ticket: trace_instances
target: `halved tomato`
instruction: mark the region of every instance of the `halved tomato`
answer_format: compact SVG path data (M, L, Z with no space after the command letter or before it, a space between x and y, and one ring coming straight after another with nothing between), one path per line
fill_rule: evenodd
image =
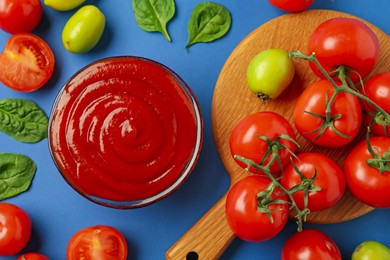
M54 70L54 66L55 62L53 52L47 43L42 39L34 34L26 33L20 33L14 35L9 38L1 55L0 56L0 81L6 86L17 91L28 92L34 91L42 87L50 78Z
M97 225L82 229L75 233L69 241L66 254L67 256L67 260L77 260L81 259L90 260L96 259L113 260L126 260L128 251L126 241L123 235L116 229L110 226L104 225Z

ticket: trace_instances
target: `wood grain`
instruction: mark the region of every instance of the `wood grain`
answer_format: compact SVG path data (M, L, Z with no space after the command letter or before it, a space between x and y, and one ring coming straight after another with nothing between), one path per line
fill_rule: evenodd
M293 105L300 92L310 83L317 80L316 76L312 73L306 61L296 61L296 74L292 83L286 91L278 98L269 102L265 106L248 89L245 75L247 67L251 59L260 51L270 48L280 48L288 50L300 50L304 53L307 49L308 37L319 24L328 19L338 17L350 17L358 19L364 22L374 31L378 38L381 46L381 57L373 72L390 71L390 40L388 35L370 23L348 14L334 11L320 10L311 10L299 13L283 15L264 24L256 29L240 42L226 61L221 71L215 87L212 105L212 124L216 147L225 168L231 180L231 186L246 175L245 171L237 165L230 155L229 146L230 133L237 122L245 116L258 111L274 111L282 115L292 122L291 118ZM196 254L200 260L218 259L234 238L234 234L230 230L226 221L224 207L226 194L185 234L166 252L166 259L191 259L185 257ZM359 202L347 191L343 198L334 206L330 209L309 214L308 221L315 223L334 223L353 219L369 212L374 209ZM358 139L346 147L335 149L314 146L297 134L297 140L301 147L298 152L305 152L314 151L326 154L332 158L341 166L348 152Z

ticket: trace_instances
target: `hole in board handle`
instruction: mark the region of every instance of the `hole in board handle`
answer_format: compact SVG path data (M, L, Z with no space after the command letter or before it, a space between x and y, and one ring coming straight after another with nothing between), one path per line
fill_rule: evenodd
M190 252L186 255L186 260L198 260L199 258L198 254L196 252L192 251Z

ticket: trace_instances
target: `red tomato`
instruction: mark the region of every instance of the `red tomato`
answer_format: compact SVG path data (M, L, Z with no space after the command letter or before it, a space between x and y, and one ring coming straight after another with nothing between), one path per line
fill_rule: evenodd
M266 142L258 137L259 135L268 137L272 142L273 140L282 134L290 136L293 139L295 139L295 134L293 129L289 122L285 118L278 114L273 112L264 111L249 115L242 119L234 128L230 137L230 149L232 156L237 155L250 159L257 163L260 163L266 153L268 146ZM290 153L285 149L279 150L279 154L282 164L285 165L290 161ZM295 153L296 145L294 142L281 138L280 143ZM272 173L280 172L281 169L276 160L272 165L270 169ZM238 160L235 161L242 167L245 168L248 166ZM263 165L267 164L272 156L268 156ZM254 173L255 169L249 169Z
M268 178L260 176L247 176L234 184L228 193L225 206L226 212L226 218L230 227L237 237L247 241L258 242L267 240L272 238L280 232L287 222L289 211L289 204L272 204L267 207L271 212L273 223L270 220L266 214L258 210L258 193L263 191L267 188L271 181ZM276 187L271 197L272 200L285 200L287 203L287 196L279 189Z
M334 18L324 22L318 26L312 34L309 41L308 50L310 54L314 52L318 60L326 71L330 72L342 65L354 70L363 78L370 74L377 62L379 57L379 42L374 32L366 25L361 21L351 18ZM312 61L310 65L315 74L323 78L325 78ZM359 78L355 73L351 73L351 79L356 82Z
M2 0L0 4L0 29L12 34L24 32L30 32L37 27L42 17L42 5L40 0Z
M10 256L16 254L22 250L26 246L30 239L31 234L32 224L30 218L26 212L20 207L10 203L0 202L0 256Z
M364 85L364 89L361 90L361 92L378 105L385 111L390 115L390 72L384 72L375 75L366 81ZM362 108L364 112L364 117L365 126L369 125L373 118L373 114L375 114L376 110L374 106L370 105L366 101L361 101ZM370 128L370 132L375 135L386 136L390 136L390 125L385 126L374 123Z
M46 42L37 36L27 33L20 33L10 37L6 44L5 48L0 56L0 80L3 84L12 89L25 92L35 91L43 86L49 79L52 75L54 68L54 56L50 48Z
M46 256L42 254L33 252L29 252L31 253L27 253L23 254L16 259L17 260L48 260L50 259Z
M282 249L281 260L301 260L303 259L308 260L341 260L342 258L339 248L331 238L321 231L316 229L304 229L303 231L295 233L290 237L286 241Z
M302 93L299 97L295 105L293 113L293 121L297 130L305 138L316 145L331 147L341 147L353 140L359 131L361 124L362 116L359 98L351 94L343 93L338 94L331 106L331 116L333 119L331 122L334 127L327 127L320 137L318 138L319 131L315 131L316 129L320 129L324 122L324 119L316 117L308 113L309 112L319 115L324 116L326 115L326 99L331 97L334 91L333 87L328 80L320 80L309 85ZM349 137L348 138L338 135L336 130ZM337 115L342 116L338 119L335 119Z
M316 211L323 210L332 206L343 196L346 186L346 182L344 174L342 170L331 158L319 153L303 153L297 155L298 159L294 159L293 163L303 175L303 176L307 178L303 183L300 175L296 172L291 164L286 167L281 178L280 182L286 189L290 189L295 186L301 183L305 186L311 188L314 186L322 189L318 191L312 191L308 193L308 201L307 208L311 211ZM304 191L294 192L293 197L298 207L302 210L304 209ZM313 178L316 172L316 177L314 181L310 182L309 178Z
M269 0L270 3L274 6L284 11L289 12L299 12L304 10L308 8L314 1L315 0Z
M389 162L390 146L390 137L371 137L370 141L373 151L382 157L386 157L388 163L384 163L385 170L382 174L379 169L371 166L366 162L373 157L368 150L366 140L362 141L350 152L345 161L344 170L348 186L351 192L357 199L370 206L378 208L390 208L390 166ZM385 156L384 153L388 153Z
M81 259L90 260L96 259L115 260L126 260L127 256L127 244L123 235L116 229L110 226L102 225L96 225L98 226L93 226L82 229L73 235L68 244L66 255L67 255L67 260L77 260Z

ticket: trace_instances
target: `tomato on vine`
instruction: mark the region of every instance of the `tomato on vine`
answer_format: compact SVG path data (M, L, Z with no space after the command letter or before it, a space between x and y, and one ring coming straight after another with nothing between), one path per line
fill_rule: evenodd
M357 82L360 78L365 78L371 73L379 58L379 42L374 32L364 23L359 20L352 18L333 18L322 23L315 29L310 38L308 46L308 54L315 53L317 59L328 73L334 72L338 69L347 69L347 73L353 82ZM310 62L310 66L314 73L320 77L324 78L323 74L314 63Z
M352 141L358 133L361 125L362 117L360 102L358 98L352 94L340 92L332 99L334 88L328 80L319 80L306 87L299 97L294 107L293 114L293 121L296 128L301 135L309 141L317 145L329 147L341 147Z
M348 186L350 191L357 199L370 206L378 208L390 208L390 137L372 137L367 140L362 141L350 152L345 161L344 170Z
M341 253L337 245L328 235L321 231L316 229L304 229L303 231L295 233L287 239L282 249L281 260L299 260L303 259L308 260L341 260L342 258Z
M341 168L328 156L318 153L302 153L297 155L297 158L293 160L293 162L284 169L280 182L284 187L292 192L295 189L300 189L293 193L293 198L298 207L302 210L307 208L312 212L326 209L334 205L344 194L346 186L346 182L344 174ZM301 187L305 187L307 189L301 189Z
M226 200L225 208L227 221L230 227L237 237L243 240L257 242L264 241L272 238L278 234L284 227L288 219L289 211L289 206L286 195L278 188L271 188L271 179L261 176L248 176L235 183L229 191Z
M390 72L384 72L375 75L367 80L364 84L363 88L359 91L366 96L378 105L386 112L390 115ZM386 136L390 137L390 123L383 114L374 107L366 102L361 100L361 105L364 112L363 117L366 127L370 124L370 131L373 135Z
M265 111L252 114L245 117L239 121L232 131L230 138L230 149L232 156L238 155L254 161L255 162L261 165L265 165L270 162L271 156L273 154L266 154L268 150L269 145L279 146L283 148L278 150L280 161L276 160L272 162L270 167L271 173L277 173L281 171L281 165L286 165L290 160L291 153L296 151L297 146L294 141L295 139L295 133L290 123L284 117L274 112ZM236 159L235 160L241 167L246 168L246 164ZM257 170L251 167L249 170L254 172ZM279 138L282 134L287 138ZM268 139L260 138L260 136L264 137Z
M257 95L258 98L264 101L277 98L290 84L293 79L295 72L295 67L292 60L289 56L289 54L286 50L277 48L272 48L261 51L253 57L248 66L246 74L247 83L250 90Z

